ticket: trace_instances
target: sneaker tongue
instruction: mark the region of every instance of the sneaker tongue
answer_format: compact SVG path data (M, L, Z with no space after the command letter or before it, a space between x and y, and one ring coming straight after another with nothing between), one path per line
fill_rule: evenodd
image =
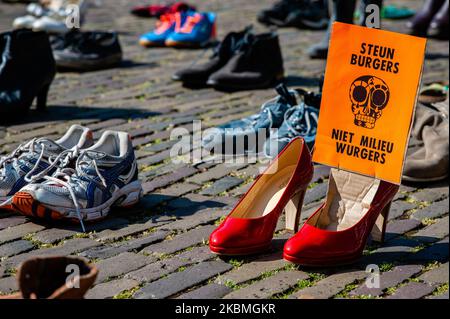
M37 145L36 146L36 150L37 152L41 152L41 145L45 146L44 147L44 154L47 155L53 155L51 156L57 155L66 149L60 145L53 141L45 138L41 138L36 140Z

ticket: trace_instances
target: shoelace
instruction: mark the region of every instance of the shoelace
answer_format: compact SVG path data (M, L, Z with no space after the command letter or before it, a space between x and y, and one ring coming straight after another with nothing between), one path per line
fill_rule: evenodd
M176 14L177 20L177 26L175 30L176 32L183 33L187 33L187 34L191 33L194 27L201 21L203 17L201 14L197 13L193 16L188 16L182 26L181 23L181 14Z
M100 172L97 163L95 159L89 155L90 153L104 155L104 153L96 151L88 150L90 151L82 151L78 157L75 164L75 169L71 168L64 168L59 170L52 176L44 176L43 178L49 181L67 188L68 191L75 207L76 213L80 223L83 232L86 232L86 229L84 225L83 218L77 196L76 196L74 188L70 182L80 182L84 178L97 183L97 180L93 177L86 175L83 169L83 167L92 163L95 171L103 186L106 188L107 186L106 180ZM88 160L84 159L87 157Z
M6 51L5 49L1 57L0 66L0 72L2 71L6 64L9 59L11 59L10 52L8 49ZM11 41L11 37L8 33L5 37L6 41L4 47L9 49Z
M35 138L30 141L25 143L20 144L16 149L7 156L1 157L0 162L0 172L4 177L4 172L6 167L5 164L12 162L17 161L22 154L29 153L35 153L36 147L40 144L41 150L40 154L38 159L31 170L26 174L31 176L38 167L43 158L43 155L45 151L45 145L42 140L39 141Z
M40 145L41 151L38 158L36 162L28 173L24 177L25 181L29 182L33 180L35 171L39 166L42 160L45 153L45 145L42 140L38 140L35 138L30 141L19 145L15 150L8 155L1 158L0 161L0 170L1 176L3 179L7 163L18 161L21 155L27 153L34 153L37 145ZM12 197L0 205L0 207L8 205L12 203ZM47 168L43 170L47 172L51 170ZM48 161L51 161L50 157ZM57 161L55 158L55 164Z
M156 25L155 33L157 34L161 34L168 30L172 25L174 21L174 15L172 14L163 14L165 15L161 15L159 20Z
M290 132L288 135L290 138L302 135L307 134L311 131L312 125L312 121L315 121L317 127L318 119L317 114L310 111L308 105L307 107L304 103L301 104L293 107L287 111L284 115L284 121ZM297 118L291 119L291 115L298 112L301 115L295 117ZM290 124L294 122L294 125Z

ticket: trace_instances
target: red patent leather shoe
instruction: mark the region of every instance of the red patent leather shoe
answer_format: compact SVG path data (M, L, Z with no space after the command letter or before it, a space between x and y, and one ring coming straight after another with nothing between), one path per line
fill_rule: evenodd
M313 167L310 153L302 138L296 138L289 143L272 162L268 168L258 177L250 188L223 222L210 236L210 248L213 253L224 255L247 255L261 252L270 248L273 235L279 217L284 209L286 213L286 229L298 231L299 220L304 194L307 187L313 176Z
M326 201L305 223L298 233L286 242L283 255L285 260L298 264L308 266L333 266L353 263L361 257L370 232L374 241L383 242L387 219L391 202L400 186L372 178L332 168L330 176L328 193Z

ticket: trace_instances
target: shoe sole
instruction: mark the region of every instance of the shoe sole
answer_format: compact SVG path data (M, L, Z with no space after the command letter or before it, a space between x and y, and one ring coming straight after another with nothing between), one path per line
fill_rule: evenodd
M248 247L240 248L224 248L216 246L210 245L210 248L211 252L217 255L222 256L239 256L252 255L260 253L267 251L271 248L271 243L267 244Z
M73 61L65 60L56 60L57 67L61 69L80 70L85 71L89 71L103 69L111 67L120 64L122 60L122 53L118 54L115 54L101 60L92 61L84 60L86 61L80 60Z
M301 266L310 267L321 267L342 266L354 264L356 262L361 258L362 254L354 255L343 257L332 259L333 258L327 259L301 258L293 256L283 253L283 259L287 261Z
M154 47L165 47L165 45L164 43L154 42L147 40L139 40L139 44L143 47L147 48Z
M27 192L18 192L13 198L12 204L13 208L27 216L56 220L67 219L79 222L76 212L73 208L61 207L44 204L34 199L33 195ZM83 221L97 221L106 217L109 213L111 207L117 206L123 208L130 207L138 203L142 195L142 189L141 184L138 180L125 186L114 194L111 198L104 203L96 207L85 209L80 209L80 212L83 216Z
M206 41L201 43L191 42L181 42L170 40L165 41L165 45L166 47L181 48L203 48L208 46L216 41L215 39L209 39Z

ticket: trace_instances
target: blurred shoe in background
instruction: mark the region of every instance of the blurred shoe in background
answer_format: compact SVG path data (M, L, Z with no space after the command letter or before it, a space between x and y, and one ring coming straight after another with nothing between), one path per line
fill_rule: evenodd
M67 69L81 71L89 71L109 68L120 64L122 60L122 51L117 32L106 32L94 31L88 32L72 31L72 32L56 37L52 41L53 52L57 67L63 69Z
M278 33L272 32L256 35L247 33L237 51L235 51L234 55L223 68L212 74L209 78L207 84L217 89L224 90L238 90L255 89L273 87L284 78L284 74L283 59L279 42Z
M202 13L193 11L189 11L185 12L180 12L175 14L175 30L168 37L165 42L165 45L171 47L190 47L192 48L208 46L216 41L216 15L211 12Z
M173 80L182 81L185 86L203 86L207 83L209 76L224 66L231 58L244 42L244 39L247 34L251 33L252 26L250 26L239 32L232 32L226 35L223 41L216 46L212 55L207 62L198 64L195 62L190 66L175 73L172 77Z
M412 182L433 182L447 179L449 167L449 100L435 104L430 107L419 103L416 109L415 116L411 133L411 136L422 143L414 152L406 156L403 172L403 181Z
M147 47L159 47L164 46L185 48L186 47L193 48L204 47L214 42L216 37L216 17L214 13L202 13L194 11L181 11L183 12L170 13L161 15L155 30L142 35L139 40L140 45Z
M178 12L191 10L195 10L197 9L193 6L183 2L176 2L176 3L164 5L156 4L144 6L136 6L131 10L131 14L140 17L155 17L159 18L161 15L168 14L172 14Z
M144 47L158 47L165 46L166 39L175 31L176 23L175 14L168 13L170 14L165 14L160 16L156 26L155 30L149 32L142 35L139 40L139 44ZM186 15L179 16L183 19L186 19ZM181 20L180 23L184 23Z
M432 24L435 32L442 36L441 28L443 32L447 28L446 36L448 40L448 10L449 0L426 0L426 1L421 10L417 12L413 19L406 25L411 29L410 33L413 35L425 37L428 36L429 31Z
M258 21L267 25L274 25L280 27L294 27L320 30L326 28L328 24L329 17L327 5L327 0L281 0L273 5L273 6L260 12L257 17Z
M28 6L27 10L29 14L25 16L16 18L13 23L13 27L17 29L22 28L32 29L34 31L44 31L50 33L67 33L73 28L77 27L76 23L72 25L67 22L77 22L81 25L87 11L88 5L86 0L50 0L42 5Z
M36 105L39 110L44 110L47 103L47 97L50 86L55 76L56 70L54 58L47 34L43 32L35 32L25 29L21 29L0 34L0 109L1 119L15 117L22 117L27 113L35 98L37 99Z

